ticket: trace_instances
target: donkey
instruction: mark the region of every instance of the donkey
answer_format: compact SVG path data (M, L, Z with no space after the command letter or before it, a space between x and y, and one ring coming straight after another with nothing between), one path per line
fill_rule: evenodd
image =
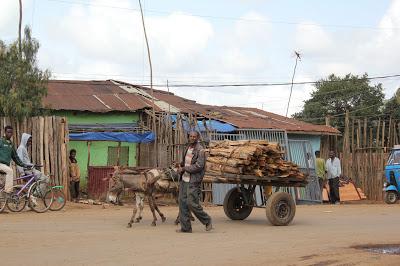
M156 226L157 218L155 212L157 212L161 218L162 222L165 222L166 218L164 214L159 209L155 201L154 196L155 192L164 193L170 193L177 194L178 188L177 179L178 181L178 174L173 168L159 169L152 169L144 171L140 171L130 168L116 168L116 169L112 177L115 183L109 191L108 197L111 201L115 201L119 200L119 197L124 189L128 189L136 193L136 203L134 206L132 216L127 226L129 229L134 222L139 207L139 216L136 220L138 223L141 219L141 213L143 209L143 201L146 196L153 216L152 226Z

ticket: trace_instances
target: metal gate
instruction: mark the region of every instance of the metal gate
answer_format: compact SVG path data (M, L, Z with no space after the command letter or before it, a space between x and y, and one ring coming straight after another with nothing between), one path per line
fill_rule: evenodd
M111 173L115 172L114 167L106 166L89 166L88 169L88 194L89 198L94 199L98 199L103 200L106 198L107 192L109 188L108 186L109 182L103 179L108 178L109 178Z
M243 130L238 130L238 134L234 134L212 133L210 137L211 141L221 141L226 139L231 140L266 140L270 142L276 142L280 144L284 151L286 159L290 158L290 154L288 150L289 145L288 144L287 134L285 130L267 129L241 129ZM224 200L225 196L229 190L237 186L238 185L232 184L220 184L214 183L212 187L213 204L222 205ZM259 207L264 204L263 191L261 187L258 185L255 191L255 197L256 203ZM295 192L293 188L282 188L280 189L295 195Z
M291 161L297 164L303 172L308 174L308 185L303 188L296 188L296 197L298 201L311 202L321 203L322 202L320 189L318 179L316 176L315 167L315 160L314 153L310 141L306 140L288 140Z

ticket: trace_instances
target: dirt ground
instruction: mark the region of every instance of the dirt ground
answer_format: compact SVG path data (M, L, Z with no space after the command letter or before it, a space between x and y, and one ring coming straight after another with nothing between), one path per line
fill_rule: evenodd
M296 216L292 224L284 227L272 226L267 222L264 209L256 208L246 221L230 221L224 214L222 207L209 207L205 209L212 215L215 229L210 232L205 232L204 227L198 222L194 223L192 234L179 234L175 232L176 226L172 223L177 214L177 207L164 207L160 209L169 217L166 223L159 222L158 227L150 227L151 217L146 205L143 222L130 228L125 228L132 209L128 206L119 207L111 206L93 206L78 204L70 204L63 211L38 214L29 211L0 214L0 265L7 265L232 265L400 265L400 255L375 254L351 248L351 246L369 244L400 244L400 205L348 205L298 206Z

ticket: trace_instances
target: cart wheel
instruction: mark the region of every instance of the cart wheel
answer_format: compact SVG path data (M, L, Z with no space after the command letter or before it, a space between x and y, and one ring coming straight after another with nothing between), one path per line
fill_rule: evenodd
M293 219L295 215L296 210L296 206L294 201L291 195L285 192L276 192L271 195L267 201L266 206L266 215L270 223L277 226L281 226L288 225Z
M245 202L244 196L242 192L246 191L248 197L250 198L253 195L249 195L251 193L248 193L247 189L242 188L241 192L238 188L232 188L232 189L228 191L227 195L225 196L223 205L224 209L224 211L227 217L233 220L243 220L247 218L250 214L253 208L253 206L246 205Z
M397 202L398 198L397 192L395 191L386 191L384 195L384 199L387 204L393 204Z

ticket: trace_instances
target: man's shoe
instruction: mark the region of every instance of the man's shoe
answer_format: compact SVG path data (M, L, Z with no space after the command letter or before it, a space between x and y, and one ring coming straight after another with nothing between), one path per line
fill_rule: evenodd
M206 231L211 231L213 228L211 220L206 226Z
M192 230L185 231L181 229L177 229L176 232L179 233L192 233Z

